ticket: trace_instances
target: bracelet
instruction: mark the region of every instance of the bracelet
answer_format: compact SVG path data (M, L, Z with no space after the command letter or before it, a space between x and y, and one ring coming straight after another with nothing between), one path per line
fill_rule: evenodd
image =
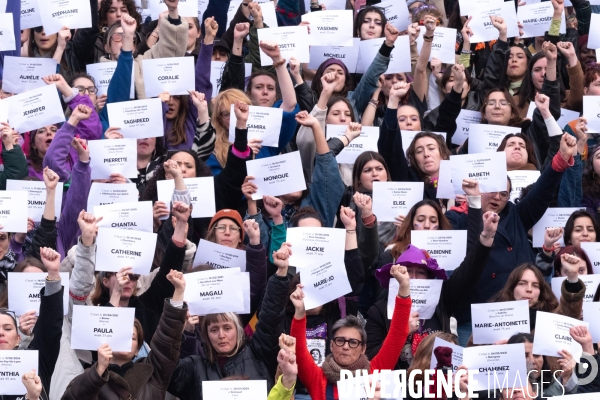
M424 35L423 38L424 41L428 42L432 42L434 38L433 34L432 36L428 36Z
M378 101L374 99L370 99L372 100L369 100L368 104L372 105L377 108L378 106Z
M464 50L464 49L460 52L463 54L472 54L472 51L470 50Z
M552 253L554 249L552 248L554 247L546 248L544 243L542 246L542 248L544 251Z
M492 239L496 236L490 236L492 237L487 236L482 233L479 235L485 239L490 239L490 238Z
M286 63L286 59L283 59L278 62L273 64L273 67L276 68L285 64Z
M343 134L343 138L344 136L347 140L348 142L348 146L349 145L351 141L347 136L348 135Z
M49 279L47 275L46 280L48 282L54 282L59 281L61 280L60 276L56 279Z
M347 233L356 233L356 231L354 230L346 230Z
M410 294L406 296L403 296L398 294L397 296L400 298L406 299L410 297Z

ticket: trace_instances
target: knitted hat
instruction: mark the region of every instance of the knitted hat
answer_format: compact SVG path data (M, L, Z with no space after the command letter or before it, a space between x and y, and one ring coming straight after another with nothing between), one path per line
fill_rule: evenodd
M341 60L335 58L331 58L327 60L321 65L322 71L324 71L329 66L333 64L339 65L344 71L346 76L350 73L349 72L346 66Z
M407 248L398 258L395 263L388 263L376 271L375 275L383 288L389 288L390 272L392 265L397 264L405 266L414 266L424 268L432 272L436 279L447 279L446 271L439 267L436 260L430 257L427 257L424 251L419 249L411 244Z
M232 220L240 227L241 231L241 238L243 242L245 236L245 232L243 227L243 223L242 219L240 215L236 210L228 209L222 209L215 214L211 220L209 225L208 230L212 229L215 224L220 220L224 218L227 218Z
M434 355L437 361L436 369L444 367L452 367L452 355L453 351L451 347L439 346L434 349Z

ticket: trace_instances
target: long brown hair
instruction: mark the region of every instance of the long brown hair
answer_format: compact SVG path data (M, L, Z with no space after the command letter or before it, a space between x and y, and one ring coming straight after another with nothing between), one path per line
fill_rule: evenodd
M230 110L230 106L238 100L252 106L250 99L245 93L237 89L229 89L219 93L214 100L213 115L211 121L216 133L214 153L221 166L224 167L226 162L228 151L231 144L229 141L229 131L223 125L219 114L223 105L228 112Z
M529 264L522 264L511 272L503 288L489 300L492 302L496 302L515 301L514 290L524 274L527 270L532 271L538 281L540 292L538 300L534 307L537 310L547 312L551 312L558 307L558 302L550 287L536 266Z
M352 176L352 180L353 186L355 191L358 191L361 186L360 182L360 178L363 169L368 162L374 160L380 162L386 170L387 180L390 181L391 179L391 175L388 167L383 157L379 153L371 151L365 151L357 157L353 167Z
M419 371L430 370L431 357L434 349L435 338L439 338L448 342L458 345L458 341L456 335L440 331L432 333L424 338L418 345L414 355L413 361L406 374L410 375L411 371L415 370ZM415 373L415 381L422 381L424 377L422 373Z
M180 104L179 109L177 114L173 120L173 124L171 129L167 133L167 140L170 145L175 146L185 142L187 138L185 124L189 109L189 96L172 96L180 100Z
M430 183L430 177L422 171L418 166L416 158L416 144L418 140L422 138L427 137L434 139L438 145L440 156L442 160L449 160L450 156L450 151L447 146L446 142L443 136L434 133L429 131L423 131L416 134L412 142L407 149L406 153L410 166L414 167L419 177L422 181L426 183Z

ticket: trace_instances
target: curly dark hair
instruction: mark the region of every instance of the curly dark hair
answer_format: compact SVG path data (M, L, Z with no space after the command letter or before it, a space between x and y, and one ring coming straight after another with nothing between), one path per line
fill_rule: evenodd
M142 23L142 16L138 11L134 0L115 0L118 2L122 3L127 7L128 13L131 16L136 20L138 31L141 27ZM99 14L99 25L102 27L107 27L106 23L107 21L107 15L112 5L112 0L102 0L100 4L98 12Z

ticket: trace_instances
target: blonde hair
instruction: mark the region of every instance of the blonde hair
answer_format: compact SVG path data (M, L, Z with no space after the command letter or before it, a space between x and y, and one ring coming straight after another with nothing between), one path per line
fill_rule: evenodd
M231 144L229 141L229 131L224 126L221 121L220 115L220 110L224 108L229 111L231 106L238 100L252 106L250 99L241 91L237 89L228 89L218 94L214 99L212 124L216 132L216 136L214 153L221 167L225 167L228 151Z
M245 339L244 329L236 313L230 312L225 313L209 314L202 318L200 324L201 337L205 345L203 348L207 357L211 363L217 363L219 354L212 345L207 331L212 323L232 322L235 326L237 335L237 340L235 348L229 356L233 356L241 349L244 344L244 337Z

